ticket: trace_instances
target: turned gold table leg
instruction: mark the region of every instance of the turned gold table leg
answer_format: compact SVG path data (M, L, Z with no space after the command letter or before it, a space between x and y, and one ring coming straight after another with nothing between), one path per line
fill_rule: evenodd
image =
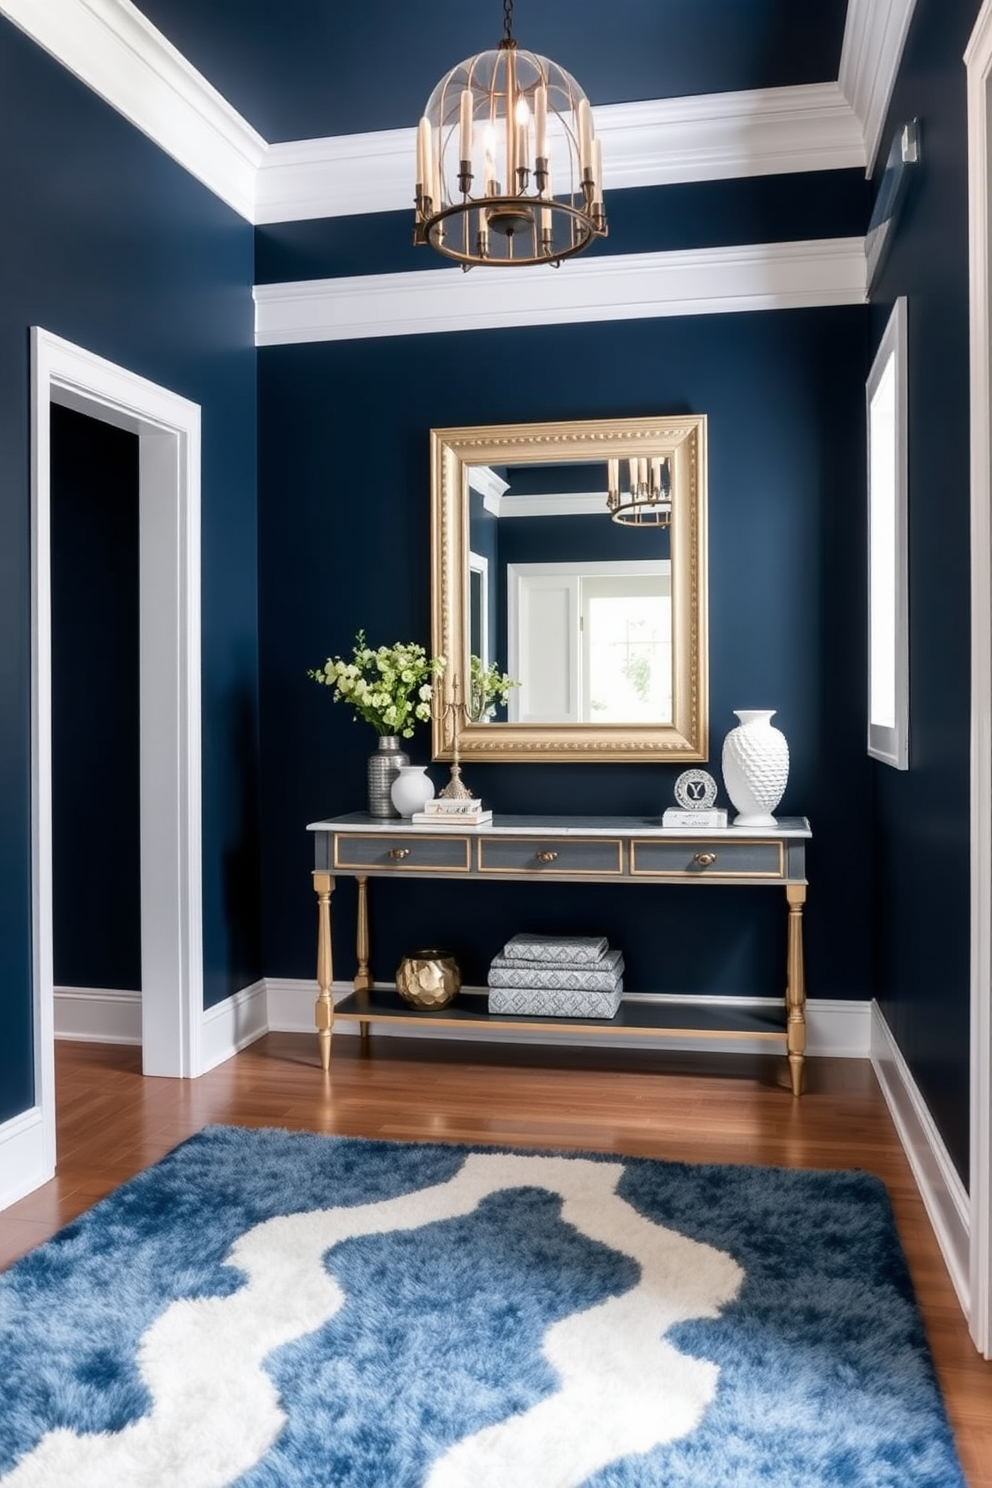
M804 1062L806 1045L805 989L802 917L806 894L806 884L788 884L786 890L789 907L786 1005L787 1009L786 1042L793 1096L802 1094Z
M315 1006L315 1021L321 1067L325 1072L329 1070L334 1010L332 991L333 973L330 904L334 883L333 876L326 872L316 871L313 875L314 888L318 899L318 933L317 972L318 996Z
M373 987L373 980L369 967L370 945L368 909L368 877L360 874L357 878L358 899L357 904L356 948L358 967L354 982L355 993L366 994ZM367 1041L369 1036L369 1023L365 1020L360 1020L360 1037L363 1042Z

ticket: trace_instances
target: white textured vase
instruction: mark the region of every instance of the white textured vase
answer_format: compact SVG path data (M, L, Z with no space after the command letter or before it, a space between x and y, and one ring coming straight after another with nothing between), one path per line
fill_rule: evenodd
M434 785L426 773L427 766L407 764L400 766L398 772L391 785L390 792L393 805L401 817L410 818L414 812L423 810L425 804L435 796Z
M722 771L726 790L738 813L732 825L748 827L770 827L776 825L773 812L784 794L789 772L788 744L783 733L770 722L776 710L733 710L740 722L725 738L722 754Z

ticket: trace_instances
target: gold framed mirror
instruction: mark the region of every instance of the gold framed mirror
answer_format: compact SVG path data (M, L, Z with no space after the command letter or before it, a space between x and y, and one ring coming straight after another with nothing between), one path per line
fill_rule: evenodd
M432 429L431 433L432 555L432 648L448 662L435 690L433 757L462 759L540 762L690 762L708 758L707 525L707 456L705 415ZM505 708L471 707L472 656L477 670L493 666L513 679Z

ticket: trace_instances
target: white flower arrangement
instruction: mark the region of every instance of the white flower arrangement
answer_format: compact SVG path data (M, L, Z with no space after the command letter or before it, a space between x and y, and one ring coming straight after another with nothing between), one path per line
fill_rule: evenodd
M430 720L434 678L444 670L444 657L429 658L424 648L414 643L396 643L374 649L368 645L364 630L358 630L351 658L331 657L318 669L308 671L307 676L333 689L333 700L349 702L358 717L371 724L381 736L413 737L415 723Z

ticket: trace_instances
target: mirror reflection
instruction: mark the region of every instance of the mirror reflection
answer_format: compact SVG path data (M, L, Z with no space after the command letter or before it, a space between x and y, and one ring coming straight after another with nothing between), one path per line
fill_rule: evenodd
M667 502L654 523L623 524L609 518L611 493L618 491L618 463L563 461L511 466L469 466L469 648L484 669L494 665L515 681L504 708L472 709L472 721L561 724L672 721L672 665L671 568ZM656 489L661 490L661 461L656 461Z
M433 649L448 658L434 723L434 757L451 759L456 739L462 757L545 760L701 760L707 752L706 559L706 452L704 416L432 430L432 567Z

